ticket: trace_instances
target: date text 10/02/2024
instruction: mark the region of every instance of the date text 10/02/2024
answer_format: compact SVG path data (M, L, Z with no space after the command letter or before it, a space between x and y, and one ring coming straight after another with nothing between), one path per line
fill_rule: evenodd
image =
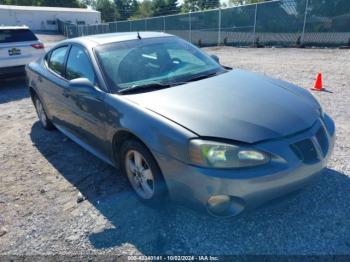
M149 261L147 260L154 261L218 261L219 259L218 257L214 256L209 256L205 255L201 256L145 256L141 255L139 256L128 256L128 260L131 261Z

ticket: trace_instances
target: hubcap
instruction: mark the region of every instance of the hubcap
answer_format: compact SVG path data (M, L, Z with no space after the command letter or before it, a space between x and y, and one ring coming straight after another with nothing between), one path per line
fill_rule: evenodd
M154 194L154 178L151 170L148 163L142 155L142 154L134 150L128 150L125 160L125 165L128 177L129 180L132 186L135 191L141 198L146 199L151 199Z
M42 105L39 99L36 99L36 108L38 116L39 119L44 126L46 126L47 122L47 119Z

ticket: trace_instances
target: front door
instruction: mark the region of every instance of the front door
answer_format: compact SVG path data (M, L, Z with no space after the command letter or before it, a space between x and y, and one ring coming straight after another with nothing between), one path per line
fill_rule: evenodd
M85 143L91 146L96 150L103 154L105 146L105 106L103 101L105 93L96 87L96 89L86 90L82 91L69 86L69 82L63 94L66 100L67 105L70 111L65 120L69 125L76 136ZM86 78L97 87L97 80L91 62L87 53L84 48L77 45L72 45L67 58L65 77L68 81L79 78Z

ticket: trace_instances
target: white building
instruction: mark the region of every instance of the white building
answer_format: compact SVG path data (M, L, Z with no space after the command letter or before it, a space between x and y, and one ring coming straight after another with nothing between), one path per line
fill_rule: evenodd
M93 10L89 9L73 8L51 7L22 6L21 6L0 5L0 25L12 26L16 26L24 25L28 26L32 30L48 30L53 31L58 29L57 19L77 24L82 25L101 23L101 16L100 12Z

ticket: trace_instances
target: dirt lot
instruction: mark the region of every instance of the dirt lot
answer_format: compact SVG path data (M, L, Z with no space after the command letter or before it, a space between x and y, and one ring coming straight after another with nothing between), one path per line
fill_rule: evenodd
M350 50L257 49L211 48L205 50L219 56L223 64L267 74L292 82L308 89L312 86L316 72L323 71L325 86L334 93L314 93L328 113L334 118L337 126L337 141L333 157L319 182L294 195L233 219L225 220L215 220L205 215L171 203L159 210L146 207L135 199L125 178L117 171L88 153L57 131L49 132L41 128L28 95L23 79L10 80L0 83L0 254L114 254L118 255L135 254L199 254L225 255L230 254L350 254L350 112ZM80 193L86 200L76 203Z
M58 34L54 32L53 33L43 32L36 32L36 36L44 43L45 43L45 48L47 49L51 47L58 42L65 39L66 38L62 35Z

